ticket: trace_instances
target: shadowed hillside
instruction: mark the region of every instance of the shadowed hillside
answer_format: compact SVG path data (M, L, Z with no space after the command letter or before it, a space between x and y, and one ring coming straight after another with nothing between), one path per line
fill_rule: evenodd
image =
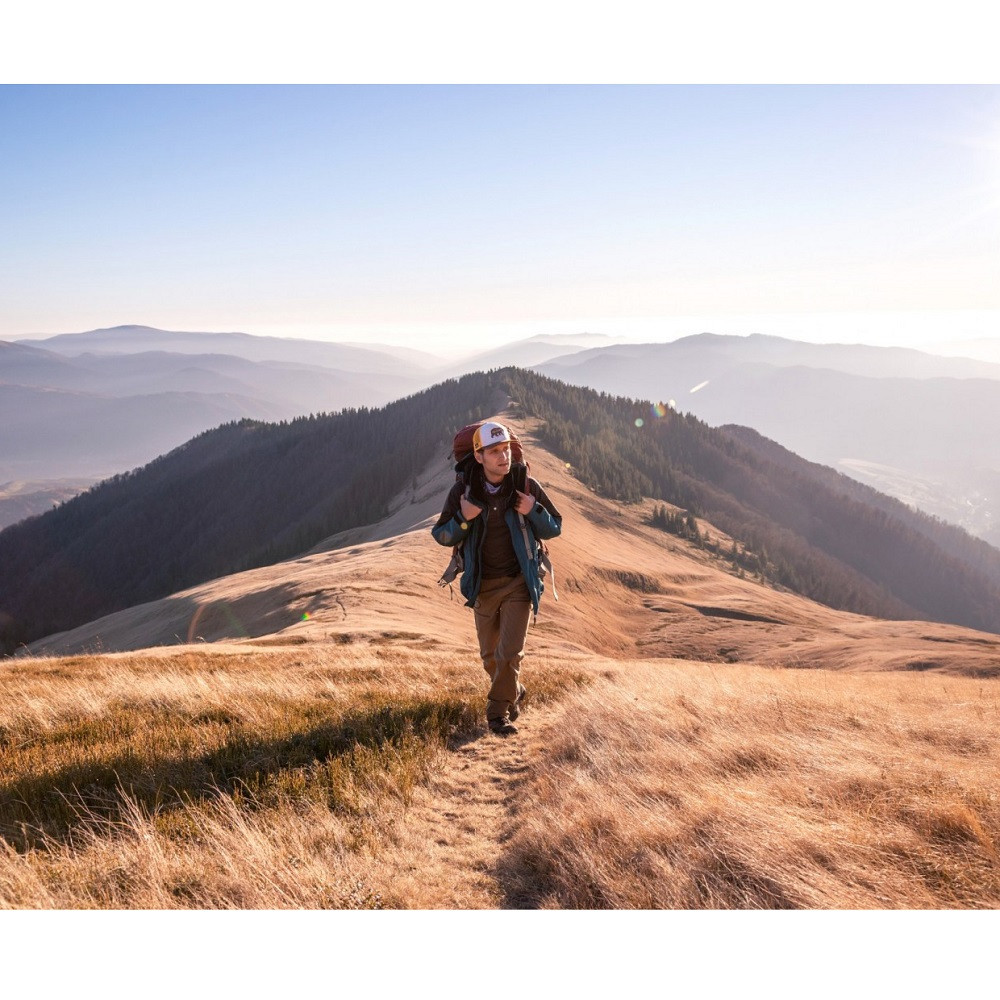
M358 409L270 424L246 420L206 432L141 469L109 479L57 509L0 531L0 560L6 569L0 583L0 633L6 648L214 577L275 561L304 550L335 531L380 520L401 483L413 479L442 447L455 421L467 422L494 392L485 376L477 375L421 393L378 410Z
M0 533L0 557L9 571L0 582L3 639L7 649L213 578L302 553L330 535L381 520L401 488L413 487L433 456L446 451L454 429L512 396L536 423L538 437L596 492L635 505L644 495L680 507L757 556L768 580L836 608L880 617L934 619L994 631L1000 630L1000 594L982 569L889 512L843 494L813 477L776 466L766 454L692 418L631 400L604 396L514 368L451 381L378 410L359 410L277 424L241 422L204 434L141 470L110 480L56 510ZM993 567L1000 556L986 547L985 559Z
M527 411L541 420L540 435L549 447L572 464L577 474L601 493L628 501L655 496L704 518L757 554L771 569L770 577L781 585L833 607L890 618L924 617L1000 632L1000 551L958 529L945 529L936 521L806 462L757 435L714 429L689 414L679 414L667 407L596 393L527 372L519 380L520 399Z

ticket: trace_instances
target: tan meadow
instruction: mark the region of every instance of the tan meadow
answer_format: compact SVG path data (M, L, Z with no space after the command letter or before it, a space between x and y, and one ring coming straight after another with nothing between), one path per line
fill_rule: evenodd
M854 674L673 661L615 661L584 655L536 658L531 669L530 702L518 737L504 742L484 731L479 668L466 657L388 646L343 643L336 646L185 648L142 653L3 663L0 900L7 908L880 908L977 908L1000 903L997 713L997 688L989 681L934 675Z

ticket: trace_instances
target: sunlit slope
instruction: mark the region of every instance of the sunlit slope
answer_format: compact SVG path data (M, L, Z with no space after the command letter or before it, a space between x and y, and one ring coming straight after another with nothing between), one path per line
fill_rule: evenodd
M732 574L722 560L648 524L655 502L628 505L602 499L576 480L564 461L541 446L533 435L533 424L514 409L498 414L524 438L532 474L543 483L564 516L564 534L550 543L558 602L550 584L528 641L535 652L590 651L617 658L663 657L782 666L863 670L907 669L984 676L1000 674L1000 636L937 623L886 621L835 611L801 597ZM31 652L54 654L137 649L160 645L228 641L260 643L402 643L425 649L438 647L469 650L474 624L456 586L453 595L435 583L450 555L429 536L454 474L444 456L399 494L386 520L334 536L301 557L206 583L33 643ZM728 540L709 524L700 525L715 539Z
M863 674L663 659L621 659L569 652L532 656L525 677L532 691L515 739L501 740L485 731L482 671L464 655L397 637L378 643L171 647L133 653L0 661L6 795L0 799L0 908L235 909L338 908L476 909L493 908L833 908L893 909L996 908L1000 899L997 710L997 684L977 679L890 671Z

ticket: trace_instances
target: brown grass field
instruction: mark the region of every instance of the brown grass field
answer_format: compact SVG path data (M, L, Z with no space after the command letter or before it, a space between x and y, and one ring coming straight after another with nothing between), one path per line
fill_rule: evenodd
M1000 637L927 622L883 622L837 612L731 574L708 555L644 524L653 503L628 508L596 498L535 441L514 410L506 418L528 438L531 466L565 514L564 535L552 543L560 600L547 595L529 641L523 676L531 695L515 738L500 741L484 729L485 678L474 654L471 612L434 584L448 556L428 535L449 478L444 461L400 498L387 522L339 536L298 559L216 581L37 643L22 657L0 661L0 906L10 909L204 909L975 910L1000 905L1000 802L996 788Z

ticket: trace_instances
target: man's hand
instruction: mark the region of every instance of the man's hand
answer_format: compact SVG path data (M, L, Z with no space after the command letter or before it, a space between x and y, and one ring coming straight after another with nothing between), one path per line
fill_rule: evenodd
M460 506L463 519L467 522L472 520L481 514L482 510L480 507L472 503L463 495L460 499Z
M516 491L518 499L516 506L516 510L523 515L527 515L531 512L535 505L535 499L532 495L523 493Z

